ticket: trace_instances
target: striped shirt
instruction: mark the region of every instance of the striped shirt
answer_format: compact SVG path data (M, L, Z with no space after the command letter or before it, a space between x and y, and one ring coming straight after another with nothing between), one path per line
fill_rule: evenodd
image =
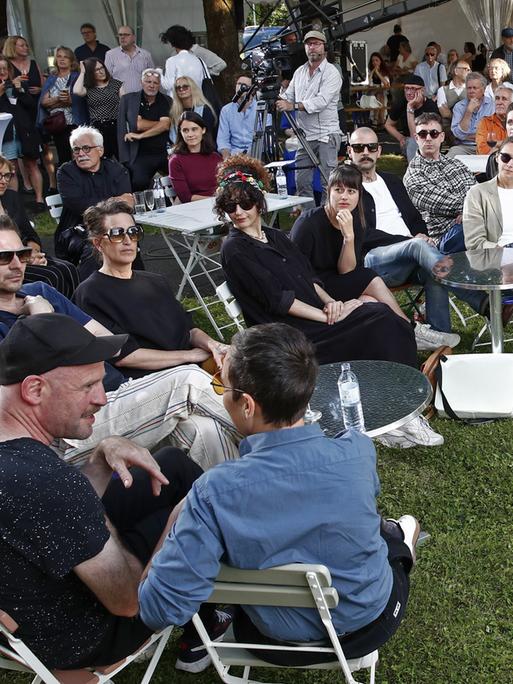
M112 77L122 82L124 94L139 91L141 88L141 74L145 69L154 67L153 58L149 52L136 46L135 52L131 55L120 47L114 48L108 51L105 58L105 65Z

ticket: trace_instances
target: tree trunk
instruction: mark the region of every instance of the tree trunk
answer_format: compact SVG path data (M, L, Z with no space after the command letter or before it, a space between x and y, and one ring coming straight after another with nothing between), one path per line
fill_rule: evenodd
M204 14L208 37L208 48L223 58L228 67L215 79L220 96L223 102L228 102L234 91L235 76L241 67L239 55L238 36L235 14L235 0L203 0Z
M7 26L7 0L0 0L0 37L5 37L8 35Z

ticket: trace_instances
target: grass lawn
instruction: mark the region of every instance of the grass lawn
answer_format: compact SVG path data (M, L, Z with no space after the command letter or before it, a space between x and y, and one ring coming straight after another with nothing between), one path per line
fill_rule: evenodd
M418 563L411 576L411 594L406 618L398 633L380 651L380 663L376 684L489 684L513 682L513 496L511 492L513 477L513 425L510 420L477 426L470 426L443 419L433 419L433 427L444 435L445 445L436 448L390 449L377 445L378 469L383 492L379 500L379 508L386 516L397 517L406 512L415 514L432 537L419 551ZM212 668L197 677L173 670L176 649L173 643L161 662L153 681L157 684L208 684L219 681ZM269 670L258 674L264 681L312 684L338 682L343 679L335 673ZM469 352L473 336L480 326L480 319L471 319L466 330L455 317L454 330L463 336L458 353ZM120 682L135 682L143 666L134 666L115 679ZM29 681L27 677L2 673L0 683ZM197 323L207 329L207 322L197 313Z

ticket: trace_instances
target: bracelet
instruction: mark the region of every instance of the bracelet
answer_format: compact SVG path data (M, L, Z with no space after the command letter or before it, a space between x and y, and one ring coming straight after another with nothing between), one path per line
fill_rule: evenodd
M412 114L414 114L414 110L409 108L407 108L407 113Z

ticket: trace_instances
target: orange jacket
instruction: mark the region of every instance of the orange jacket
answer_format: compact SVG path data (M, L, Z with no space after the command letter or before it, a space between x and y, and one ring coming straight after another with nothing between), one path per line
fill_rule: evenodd
M499 143L506 138L505 122L499 118L498 114L492 114L494 115L484 117L479 121L476 132L476 153L482 155L488 155L495 150ZM495 148L490 148L487 144L487 135L492 132L496 133L497 145Z

